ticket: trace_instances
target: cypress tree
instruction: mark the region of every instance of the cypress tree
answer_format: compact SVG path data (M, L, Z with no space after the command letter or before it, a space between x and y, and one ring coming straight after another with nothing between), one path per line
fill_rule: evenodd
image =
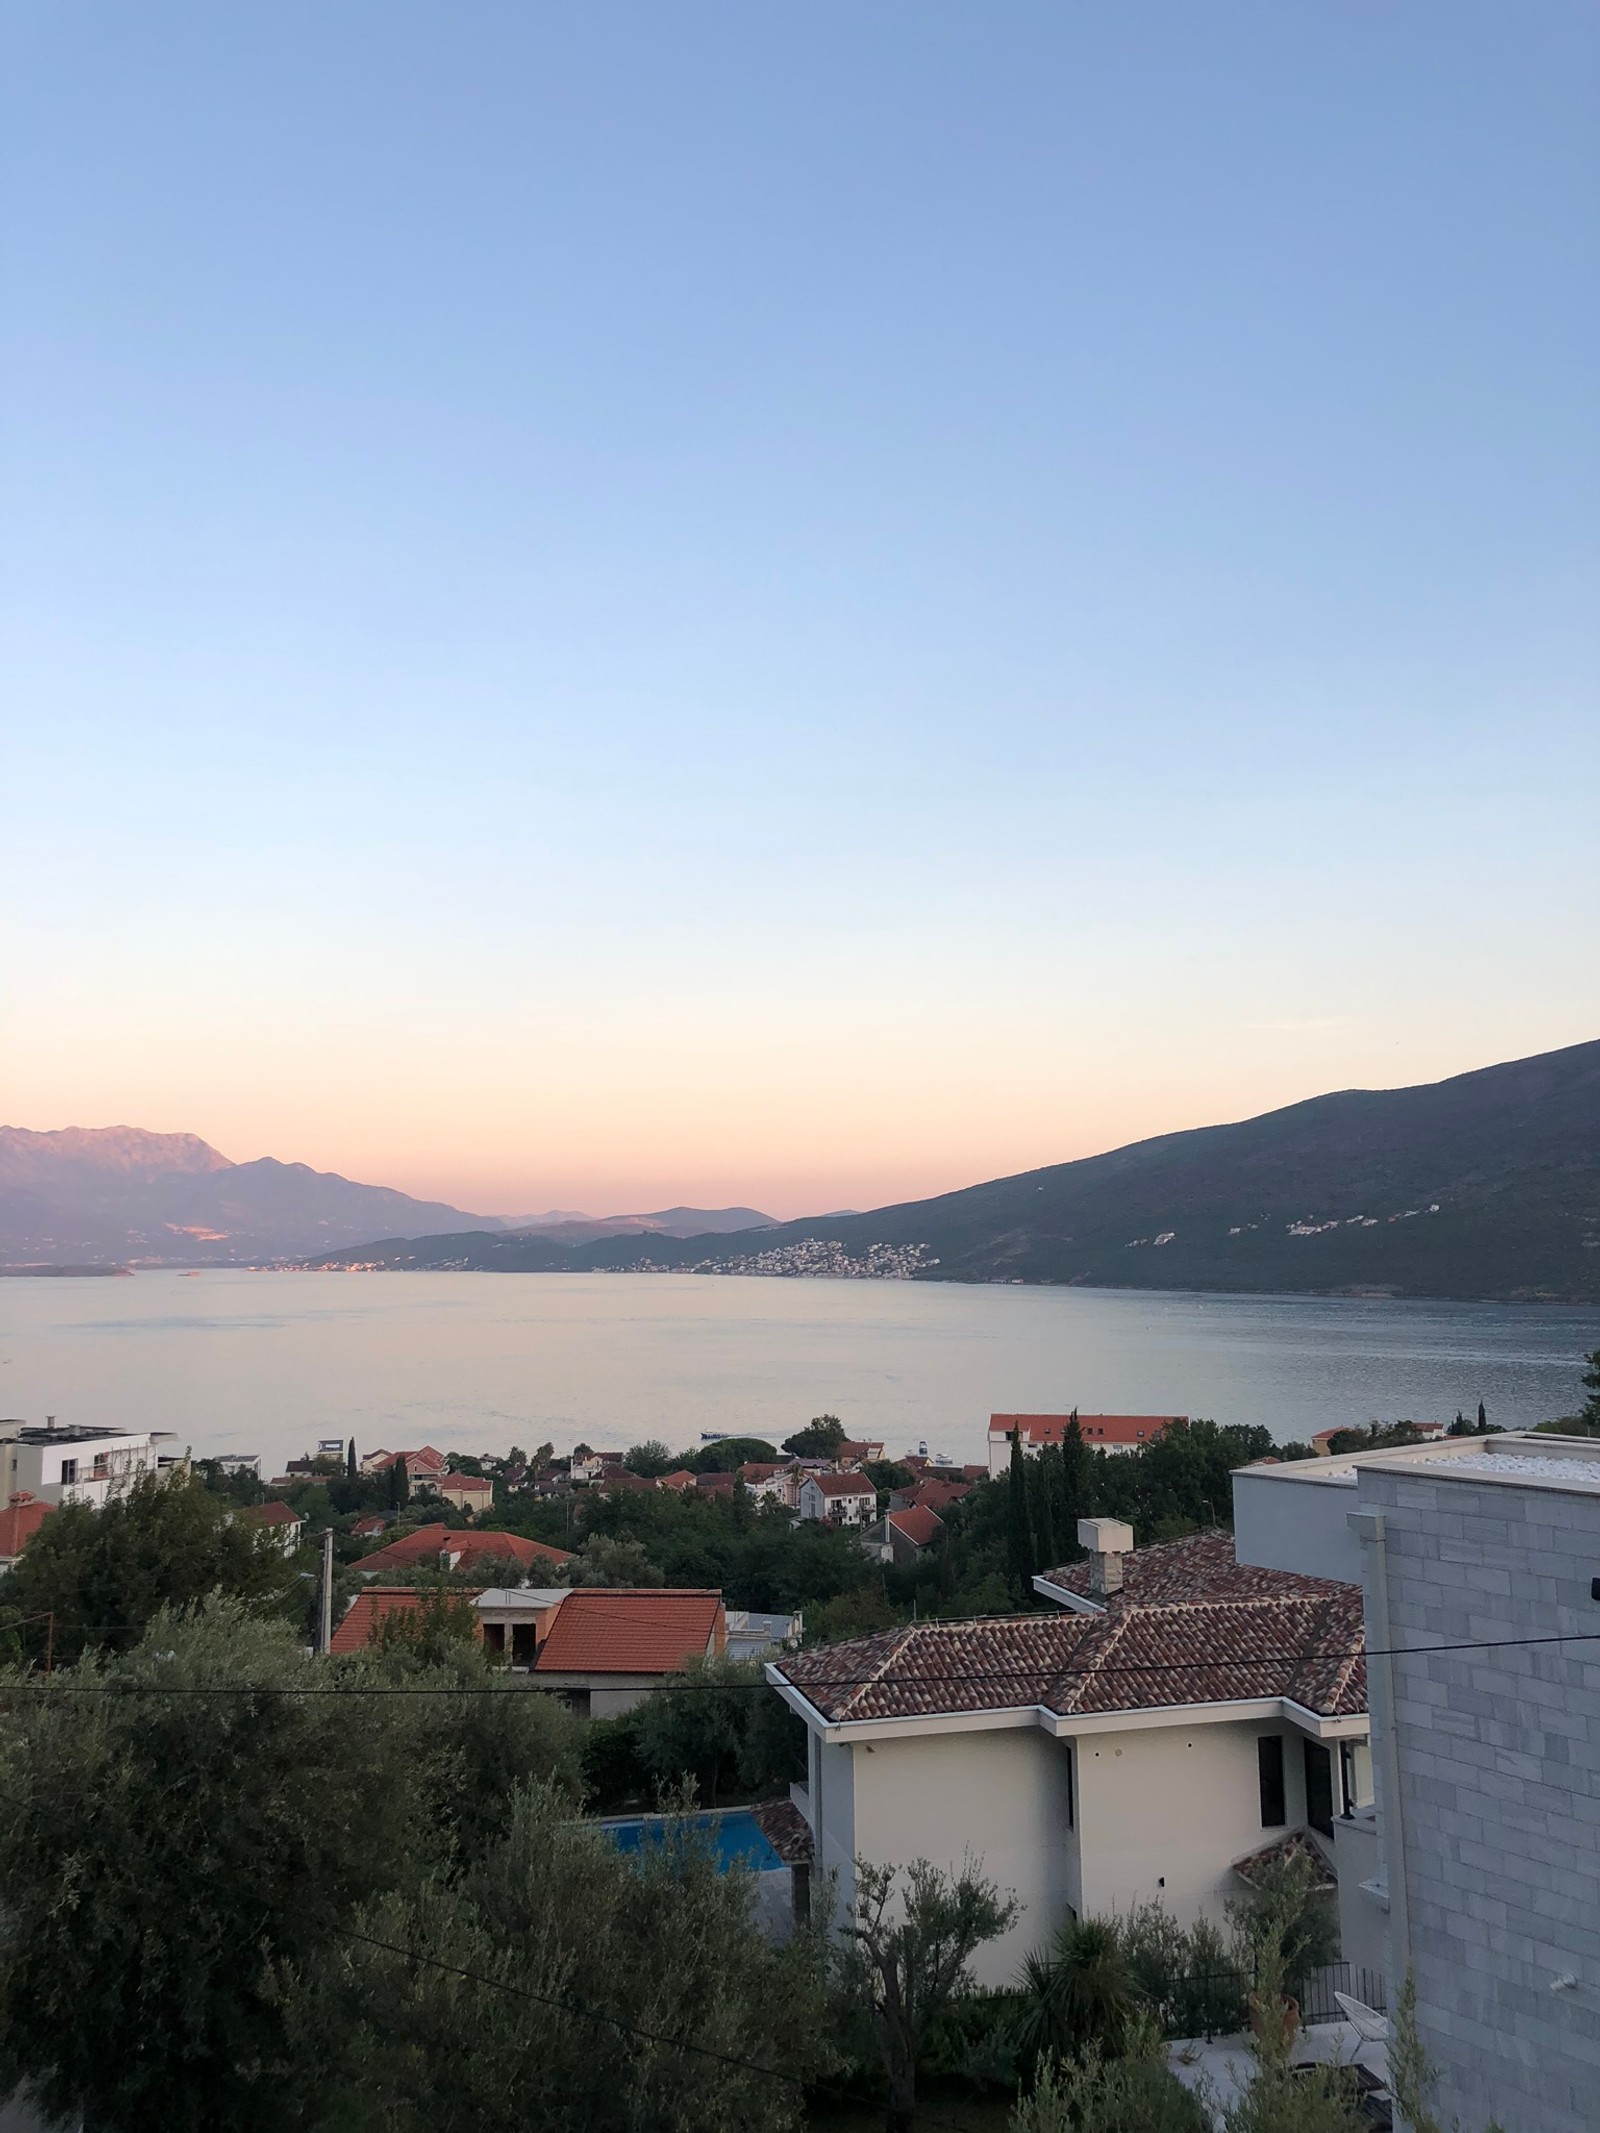
M1093 1514L1093 1480L1090 1456L1084 1442L1076 1409L1069 1418L1061 1450L1062 1472L1062 1536L1065 1547L1074 1555L1078 1554L1077 1520Z
M1030 1516L1027 1472L1019 1431L1012 1431L1008 1485L1008 1513L1007 1536L1008 1568L1013 1594L1019 1604L1025 1604L1031 1590L1031 1579L1035 1565L1035 1544Z
M353 1437L349 1440L346 1463L347 1480L354 1481L358 1478L358 1465L356 1443Z
M1487 1416L1485 1404L1480 1400L1477 1411L1478 1430L1480 1434L1487 1432Z
M1030 1508L1035 1550L1035 1570L1049 1569L1062 1560L1058 1551L1057 1488L1059 1453L1055 1447L1045 1444L1029 1463L1032 1486Z

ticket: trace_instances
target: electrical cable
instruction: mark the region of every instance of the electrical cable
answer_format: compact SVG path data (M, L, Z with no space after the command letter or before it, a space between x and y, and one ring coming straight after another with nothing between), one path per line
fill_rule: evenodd
M1278 1650L1242 1655L1216 1654L1193 1661L1118 1662L1086 1667L1054 1667L1044 1664L1010 1668L919 1673L905 1677L899 1686L942 1686L1045 1679L1052 1681L1126 1674L1142 1676L1259 1668L1288 1662L1307 1664L1382 1658L1427 1657L1479 1651L1600 1642L1599 1630L1524 1637L1475 1639L1424 1646L1352 1647L1335 1650ZM19 1693L64 1694L253 1695L414 1697L527 1695L529 1688L486 1685L361 1685L277 1683L169 1687L159 1682L72 1684L55 1675L45 1679L0 1684L0 1696ZM644 1694L757 1692L771 1687L768 1683L668 1681ZM857 1687L883 1683L881 1667L869 1673L831 1675L810 1680L785 1678L786 1685L800 1690ZM988 1618L1005 1623L1056 1619L1032 1616Z

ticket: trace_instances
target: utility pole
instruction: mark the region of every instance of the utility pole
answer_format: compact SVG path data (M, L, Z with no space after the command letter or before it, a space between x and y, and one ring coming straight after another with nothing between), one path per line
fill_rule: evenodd
M331 1647L332 1621L334 1532L330 1525L323 1534L321 1579L319 1601L319 1620L318 1653L327 1657Z

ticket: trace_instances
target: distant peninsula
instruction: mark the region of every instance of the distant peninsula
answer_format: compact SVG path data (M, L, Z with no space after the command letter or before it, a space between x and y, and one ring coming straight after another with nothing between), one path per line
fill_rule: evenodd
M644 1228L568 1242L559 1229L396 1236L307 1258L308 1269L520 1271L662 1270L800 1278L889 1278L1178 1290L1600 1304L1600 1042L1592 1042L1407 1089L1331 1093L1245 1121L1186 1131L920 1201L751 1229L679 1235Z

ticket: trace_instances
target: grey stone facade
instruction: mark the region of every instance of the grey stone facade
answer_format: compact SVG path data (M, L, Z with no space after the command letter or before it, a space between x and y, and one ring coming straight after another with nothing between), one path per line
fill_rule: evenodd
M1382 1833L1396 1971L1410 1954L1424 2043L1446 2072L1437 2101L1439 2118L1476 2133L1492 2118L1510 2133L1593 2133L1600 2124L1600 1641L1401 1658L1373 1665L1374 1746L1390 1786ZM1382 1538L1365 1547L1368 1644L1380 1643L1380 1607L1386 1602L1388 1642L1398 1646L1600 1633L1600 1603L1591 1598L1591 1580L1600 1575L1600 1488L1516 1484L1481 1473L1450 1475L1419 1460L1413 1467L1362 1465L1357 1493L1360 1510L1382 1514Z

